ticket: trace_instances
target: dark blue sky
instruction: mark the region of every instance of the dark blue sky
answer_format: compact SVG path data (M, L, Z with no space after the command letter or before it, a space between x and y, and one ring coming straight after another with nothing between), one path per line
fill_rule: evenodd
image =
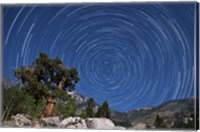
M169 3L139 4L134 3L130 4L112 4L96 5L98 4L72 5L68 4L64 5L55 5L3 6L3 28L3 76L15 80L13 72L17 67L31 65L33 61L38 57L40 51L47 53L49 57L53 58L57 56L68 66L77 68L81 79L76 88L79 93L86 96L94 98L97 103L101 104L104 100L108 101L111 108L120 111L125 111L142 107L147 106L157 105L168 100L186 98L194 95L194 39L195 3Z

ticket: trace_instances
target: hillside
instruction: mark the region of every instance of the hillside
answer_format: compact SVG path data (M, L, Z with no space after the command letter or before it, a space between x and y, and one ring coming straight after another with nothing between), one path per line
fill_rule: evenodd
M112 116L111 118L114 122L115 123L119 125L126 125L126 127L131 128L137 128L138 126L146 128L147 127L151 128L155 128L155 124L156 116L158 115L162 120L163 128L166 127L170 128L177 124L174 123L185 122L183 123L188 123L188 121L192 121L194 120L192 116L194 115L194 98L187 98L189 99L175 100L169 101L158 106L147 109L143 109L135 110L124 113L112 112Z
M187 124L190 121L194 122L194 120L192 116L194 115L194 98L186 98L188 99L175 100L171 100L164 103L158 106L154 107L146 107L126 112L118 112L114 110L110 109L110 118L116 125L123 126L130 129L151 128L156 128L155 124L156 116L159 115L159 116L162 120L163 128L170 128L175 127L176 123L182 123L182 122ZM72 97L77 100L78 104L78 110L77 114L78 114L82 111L81 110L85 109L87 104L88 98L78 94L79 93L75 93ZM98 109L99 105L96 104L96 110ZM191 128L190 126L186 126L187 128ZM185 128L183 126L179 126L177 127L181 127Z

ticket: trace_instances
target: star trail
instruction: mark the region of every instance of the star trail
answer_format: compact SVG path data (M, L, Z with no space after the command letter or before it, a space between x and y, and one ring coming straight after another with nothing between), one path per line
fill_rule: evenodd
M146 106L155 106L168 100L185 98L194 96L194 45L195 3L191 2L189 3L152 3L106 4L74 4L52 5L15 5L3 6L3 76L8 77L13 80L15 80L13 72L17 67L31 65L40 52L44 52L51 58L59 57L63 62L71 68L74 67L79 71L80 80L76 87L76 91L85 96L94 98L99 105L105 100L107 100L111 108L120 111L126 111Z

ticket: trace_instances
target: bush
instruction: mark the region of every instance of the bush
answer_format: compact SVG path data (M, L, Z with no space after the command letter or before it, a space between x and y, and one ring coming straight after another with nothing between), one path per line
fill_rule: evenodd
M15 85L10 88L6 89L4 89L4 98L3 96L4 101L3 112L3 119L6 120L10 119L11 115L14 115L18 113L24 113L30 115L34 117L37 112L35 112L36 108L35 101L33 97L29 95L26 95L24 91L18 86L20 85Z
M89 117L86 110L82 110L81 114L80 115L81 118L85 119Z
M73 99L69 99L66 104L64 103L58 103L56 106L56 111L55 115L65 117L63 118L71 116L75 116L77 108L76 107L76 101Z

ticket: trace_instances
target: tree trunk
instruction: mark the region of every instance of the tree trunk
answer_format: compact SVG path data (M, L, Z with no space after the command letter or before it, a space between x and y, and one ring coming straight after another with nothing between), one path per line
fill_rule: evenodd
M56 98L51 96L50 97L49 95L48 100L47 102L43 113L43 117L48 117L52 116L54 111L56 102Z
M5 120L8 120L10 113L14 104L14 102L12 102L10 106L6 115Z
M44 117L48 117L52 116L54 111L56 102L56 98L51 96L49 96L48 99L47 103L45 107L45 109L42 116ZM63 86L64 84L67 79L68 78L63 78L59 83L57 86L59 90L63 90Z
M8 109L11 107L9 107L12 103L13 99L10 99L9 104L8 102L8 106L7 104L4 110L3 108L3 111L2 120L4 120L6 113L7 115Z

